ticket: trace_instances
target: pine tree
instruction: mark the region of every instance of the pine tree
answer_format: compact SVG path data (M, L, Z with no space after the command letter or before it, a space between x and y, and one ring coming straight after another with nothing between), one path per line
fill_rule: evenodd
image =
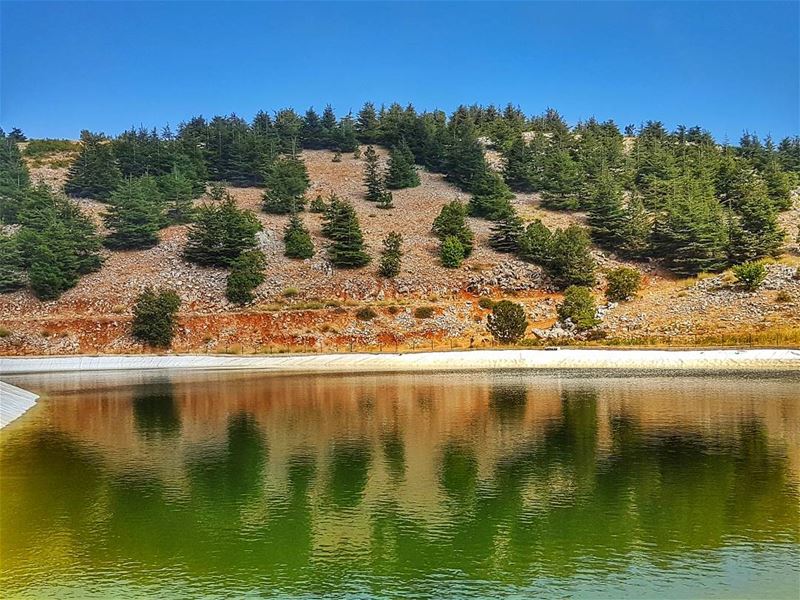
M524 337L528 325L523 305L506 300L502 300L492 307L492 313L487 316L487 328L494 338L502 344L510 344L515 343Z
M538 219L528 225L524 233L518 238L518 252L520 257L524 260L544 265L548 263L550 258L550 246L552 235L551 231L543 224L541 220Z
M414 156L403 137L397 146L393 146L390 152L387 171L385 181L386 187L390 189L398 189L415 187L420 185L419 177L414 164Z
M13 223L17 222L19 212L24 201L25 192L30 185L30 177L16 142L0 130L0 222Z
M5 293L13 291L22 287L24 283L23 261L16 235L11 236L0 234L0 293Z
M441 240L451 236L456 237L461 243L465 257L471 254L473 247L474 234L469 228L466 222L466 207L460 202L455 200L450 203L443 206L439 214L435 219L432 228L432 232Z
M497 173L487 170L483 175L477 178L473 184L473 195L469 202L469 211L472 216L486 218L493 221L502 219L515 211L509 201L513 196L508 187L503 180Z
M109 209L103 219L110 232L106 240L106 245L114 249L144 249L157 245L159 240L158 231L165 223L165 218L163 200L152 177L145 177L127 179L111 196Z
M521 134L515 136L511 143L503 152L504 165L503 172L503 178L510 188L516 191L525 192L532 191L530 164L530 154L523 137Z
M196 219L190 228L184 254L187 260L205 266L228 266L243 252L257 246L256 233L262 229L261 224L252 212L238 208L233 198L229 196L221 203L205 204L198 209Z
M383 209L389 209L394 208L393 199L393 193L390 191L384 191L381 195L376 207Z
M475 185L485 174L488 168L481 145L473 128L469 125L460 127L451 127L455 130L451 135L447 147L444 168L448 180L467 192L472 192Z
M590 239L585 229L574 225L563 230L555 229L548 245L548 260L545 266L545 270L556 285L562 288L572 285L578 285L593 286L595 281L595 262L590 251Z
M522 219L513 211L494 223L491 229L492 232L489 239L489 246L498 252L509 253L516 253L519 248L519 241L525 230Z
M379 122L374 104L370 102L366 102L358 114L355 127L356 129L358 140L366 144L374 144L380 141Z
M39 244L33 247L33 252L28 258L30 262L28 272L29 282L34 293L40 300L53 300L75 285L78 280L76 263L66 236L60 231L61 227L57 226L48 231L49 239L39 238Z
M309 177L304 163L298 156L289 156L280 158L273 163L265 178L266 190L263 197L263 207L265 212L273 214L289 214L303 209L305 204L304 195L309 186Z
M158 183L166 208L167 217L169 222L178 224L190 222L193 218L194 208L193 203L194 191L192 181L175 167L171 173L163 175L158 178Z
M366 199L370 201L376 202L381 199L385 189L382 175L380 171L379 160L378 156L371 144L367 148L364 154L365 167L364 170L364 184L366 188Z
M314 252L313 244L308 230L297 213L293 213L284 231L284 240L285 248L284 255L290 258L307 259L312 257Z
M782 211L790 209L792 204L791 195L792 188L789 175L783 171L780 167L777 159L772 159L767 164L762 175L767 188L768 196L772 204L777 210Z
M324 232L333 241L328 250L329 258L334 265L341 268L352 268L364 266L369 263L370 257L366 252L362 234L355 210L352 205L348 202L332 198L329 204L329 210L325 216Z
M226 281L226 298L231 302L242 305L252 302L254 298L253 292L259 285L265 281L265 259L263 253L257 250L249 250L241 253L231 264L231 268Z
M633 193L627 203L624 212L620 236L621 240L618 251L623 256L636 259L644 258L649 248L652 229L652 220L639 194Z
M543 168L543 178L545 185L542 195L542 206L555 210L574 210L578 208L578 195L580 173L577 165L570 155L569 151L552 145L545 157Z
M622 191L606 168L599 176L595 184L591 187L588 220L591 230L592 239L603 248L614 250L618 249L622 240L623 226L625 222L625 211L623 206Z
M303 147L310 149L323 149L326 145L326 141L325 131L320 120L319 116L312 107L307 110L303 120L302 133Z
M111 145L104 141L103 136L83 131L81 135L81 151L73 164L70 168L64 188L66 193L72 196L87 197L106 201L121 182L121 174L113 155Z
M395 277L400 273L402 252L401 248L403 239L401 234L393 231L383 240L383 248L379 268L380 275L387 278L391 278Z
M321 195L322 194L317 194L315 198L314 198L309 205L309 212L316 213L324 213L327 208L326 204Z
M443 238L440 248L440 257L443 265L447 268L456 268L460 266L465 257L465 249L458 237L450 235Z
M780 227L777 217L777 211L770 199L767 185L758 175L752 175L749 179L740 183L733 191L732 205L736 214L730 234L728 254L737 262L753 261L768 256L778 256L786 233Z

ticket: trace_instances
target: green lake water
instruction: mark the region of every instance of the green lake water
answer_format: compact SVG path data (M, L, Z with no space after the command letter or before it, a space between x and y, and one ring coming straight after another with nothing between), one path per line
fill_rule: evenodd
M601 376L595 373L464 373L331 376L278 376L244 372L176 373L11 376L5 380L44 395L36 407L0 433L0 595L4 598L239 598L243 597L440 598L799 598L800 591L800 381L799 375Z

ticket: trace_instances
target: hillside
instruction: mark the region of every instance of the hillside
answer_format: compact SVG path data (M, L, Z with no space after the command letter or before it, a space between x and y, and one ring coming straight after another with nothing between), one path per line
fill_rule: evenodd
M560 337L552 330L560 297L539 267L489 249L490 221L468 218L476 240L474 253L457 270L443 268L438 257L439 240L431 233L431 225L442 206L456 198L466 202L470 197L438 175L420 168L421 186L394 191L394 209L382 210L364 199L363 160L344 153L341 162L333 162L333 151L305 149L302 153L311 182L307 198L334 193L353 201L373 262L355 270L332 269L324 251L327 241L321 234L321 214L303 213L316 247L313 259L293 260L283 256L283 229L289 218L260 211L263 188L227 187L238 206L252 210L264 226L257 243L267 260L266 281L256 289L256 302L243 308L225 300L225 269L198 267L180 256L187 236L187 225L170 226L162 231L160 244L148 250L103 251L103 268L84 277L56 301L39 301L28 289L0 295L0 354L122 353L147 351L128 333L135 297L147 286L173 287L181 296L180 326L172 349L178 352L271 351L288 349L302 351L486 346L492 343L484 322L489 311L478 307L479 297L512 298L524 305L529 321L528 340L547 338L550 343L569 343L572 336ZM734 343L797 344L800 327L800 281L795 275L799 262L797 241L791 238L781 259L767 265L768 277L758 292L744 292L735 286L729 273L681 280L653 263L622 261L607 252L593 250L600 272L596 293L602 299L603 271L623 263L644 273L644 286L636 299L604 308L597 337L610 344L639 343ZM542 209L538 194L519 192L511 202L526 223L538 218L550 228L585 223L585 215ZM392 281L377 275L377 258L382 239L391 231L399 231L405 240L402 272ZM32 182L43 181L56 188L63 185L69 160L56 154L48 160L27 160ZM93 217L101 231L105 204L89 199L75 199L81 210ZM795 191L793 207L779 216L787 228L800 222L800 202ZM379 315L370 321L360 321L354 313L362 306L371 306ZM414 309L425 305L434 308L431 318L415 318Z

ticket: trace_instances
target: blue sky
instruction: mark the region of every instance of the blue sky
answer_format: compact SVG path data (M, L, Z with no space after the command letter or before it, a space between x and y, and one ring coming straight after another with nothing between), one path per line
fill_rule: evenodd
M250 118L259 109L323 107L329 101L339 113L358 110L364 101L412 103L419 109L440 108L450 111L460 103L518 103L528 115L554 106L572 123L592 115L624 124L660 119L669 127L700 124L722 140L737 141L744 128L777 138L799 133L800 2L485 3L235 3L1 2L0 123L5 130L18 125L31 137L76 137L83 128L114 134L132 125L175 125L191 116L235 113Z

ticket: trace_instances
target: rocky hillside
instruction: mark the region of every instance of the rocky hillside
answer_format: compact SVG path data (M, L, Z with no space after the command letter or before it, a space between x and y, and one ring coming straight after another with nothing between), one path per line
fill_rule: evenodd
M225 300L225 270L195 266L181 259L188 227L174 226L162 231L160 244L150 250L106 252L102 269L85 277L57 301L41 302L26 290L0 295L0 354L118 353L146 351L128 333L134 299L148 285L173 287L182 298L181 326L173 348L180 352L368 349L473 347L492 344L484 323L487 310L478 305L480 297L511 297L525 306L530 323L527 343L565 343L575 339L572 331L555 323L559 298L540 268L488 249L489 221L469 219L476 236L475 252L456 270L442 268L438 256L439 241L431 234L431 224L443 204L466 196L438 175L420 171L421 186L394 192L394 209L382 210L364 199L362 160L347 154L334 163L332 151L303 151L312 184L307 197L333 192L354 202L374 263L356 270L333 270L326 257L320 214L304 213L314 241L315 255L306 261L284 258L282 236L287 217L261 213L261 188L228 188L238 204L255 212L264 226L258 242L267 259L267 280L256 290L256 302L242 310ZM644 286L638 298L622 304L605 305L600 312L603 322L592 336L608 343L730 343L799 344L800 340L800 290L798 246L792 239L782 260L769 265L767 281L756 293L739 290L729 273L679 281L652 263L624 263L644 273ZM512 202L526 222L538 218L551 228L585 222L583 215L542 210L536 194L518 194ZM401 274L392 281L377 276L377 258L382 239L393 229L404 236L404 254ZM62 159L30 163L31 177L55 187L62 186L66 168ZM782 221L795 232L800 216L800 202L795 194L794 209L782 214ZM105 206L88 198L75 201L99 222ZM623 264L612 255L594 252L601 272ZM354 313L363 305L370 305L379 316L361 322ZM604 283L601 276L596 292L601 299ZM431 306L430 317L416 310Z

